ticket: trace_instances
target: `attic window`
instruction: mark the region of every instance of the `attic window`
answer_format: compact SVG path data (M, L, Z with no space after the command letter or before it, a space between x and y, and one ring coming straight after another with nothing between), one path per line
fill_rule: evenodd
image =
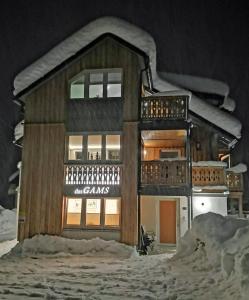
M101 69L99 70L87 70L83 72L78 75L71 81L70 86L70 99L85 99L108 98L122 98L122 69Z
M77 99L84 98L84 75L81 75L80 77L73 81L72 82L70 88L70 98L73 99Z

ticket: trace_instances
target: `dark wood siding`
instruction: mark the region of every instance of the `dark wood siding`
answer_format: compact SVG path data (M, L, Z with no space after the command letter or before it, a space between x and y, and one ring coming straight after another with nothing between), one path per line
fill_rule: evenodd
M20 199L20 215L25 221L19 224L19 240L41 233L56 234L61 234L62 205L63 193L63 177L64 141L65 132L64 124L25 124L24 147L22 162L22 173Z
M122 196L121 213L121 241L128 244L135 245L137 242L137 217L138 213L137 192L137 185L138 177L137 179L138 171L137 173L138 163L138 126L136 122L128 122L124 124L123 139L124 148L123 155L123 166L122 181L121 192Z

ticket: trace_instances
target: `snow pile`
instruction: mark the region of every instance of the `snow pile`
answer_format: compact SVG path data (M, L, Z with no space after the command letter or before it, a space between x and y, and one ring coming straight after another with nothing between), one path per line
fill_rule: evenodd
M113 241L106 241L99 238L95 238L90 240L81 240L69 239L57 236L43 235L37 235L30 239L26 239L18 245L13 249L12 254L15 254L23 256L28 256L34 254L40 254L51 255L58 254L67 256L72 254L77 255L86 255L115 256L124 258L128 258L136 255L136 251L133 247Z
M5 209L1 206L0 207L0 242L8 240L12 240L16 238L16 212L15 210L11 210Z
M228 279L229 278L239 285L243 299L248 299L247 297L249 290L249 274L248 270L249 266L249 221L244 219L235 219L230 217L226 217L210 212L209 213L200 215L193 220L192 227L184 236L180 241L174 260L181 259L188 259L192 264L196 264L197 259L202 263L206 260L213 269L220 269L224 277Z

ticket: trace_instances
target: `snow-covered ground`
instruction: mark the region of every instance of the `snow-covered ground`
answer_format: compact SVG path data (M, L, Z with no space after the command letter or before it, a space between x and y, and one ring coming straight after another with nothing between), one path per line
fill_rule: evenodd
M111 300L116 299L129 299L208 300L218 299L231 300L248 299L249 275L249 222L245 220L234 219L211 213L196 216L192 227L180 242L175 256L166 254L143 256L138 256L134 248L112 241L104 241L98 238L90 240L69 240L61 237L41 236L36 236L13 248L11 252L0 259L0 299L91 299ZM2 241L0 248L7 243Z

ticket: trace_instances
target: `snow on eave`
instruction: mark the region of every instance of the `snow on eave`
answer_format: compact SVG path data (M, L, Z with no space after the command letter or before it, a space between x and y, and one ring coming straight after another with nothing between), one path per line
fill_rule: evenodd
M212 168L212 166L221 167L226 167L227 165L227 163L222 161L199 161L197 162L192 162L192 166L201 167L207 166L211 166Z
M162 96L188 96L189 98L189 100L191 100L192 94L190 91L182 90L177 89L177 90L168 91L158 92L153 94L153 96L159 96L157 97Z
M91 22L59 44L42 57L18 74L14 81L14 95L18 95L22 91L38 80L43 77L66 60L74 55L86 46L95 40L103 34L110 33L119 37L134 46L140 49L148 55L150 60L150 65L153 82L153 87L160 92L177 90L179 87L170 83L166 80L160 77L156 69L156 46L153 38L146 32L136 26L125 21L114 17L102 17ZM206 103L197 97L193 95L190 104L190 110L227 132L238 138L241 138L241 124L238 120L226 113Z
M243 163L240 163L230 168L226 169L226 171L229 171L235 173L242 173L247 172L247 165Z

